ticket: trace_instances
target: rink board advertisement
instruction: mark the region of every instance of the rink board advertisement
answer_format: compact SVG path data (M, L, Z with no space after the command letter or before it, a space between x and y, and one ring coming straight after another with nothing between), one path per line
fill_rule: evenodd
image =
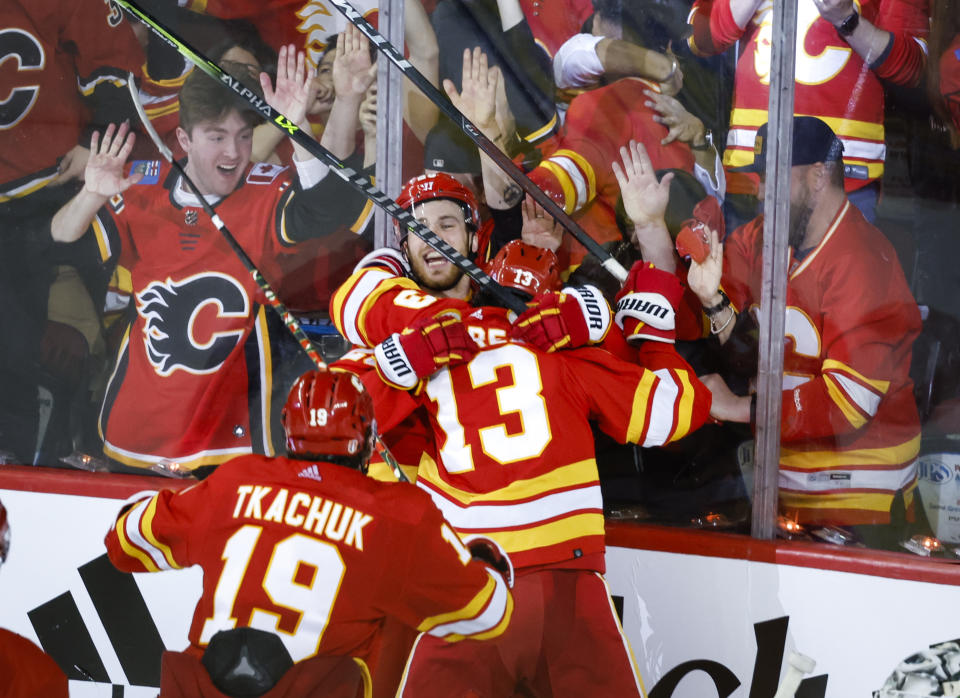
M873 695L905 658L938 643L960 638L960 571L954 564L913 571L909 560L894 574L874 560L875 575L851 572L843 551L829 547L818 564L809 554L799 565L756 560L757 555L716 552L715 533L679 533L696 542L698 554L645 543L664 529L638 527L627 536L612 534L607 556L607 578L651 698L771 697L782 678L788 655L796 650L817 662L802 688L805 698L848 698ZM199 569L138 575L117 574L106 558L103 537L125 498L139 489L137 481L156 487L154 479L127 478L125 487L113 487L104 495L93 488L49 487L53 492L26 491L21 480L13 486L0 470L0 498L8 509L12 535L10 556L0 571L0 625L35 641L70 671L72 696L156 696L161 650L183 648L201 581ZM744 550L772 544L745 539Z

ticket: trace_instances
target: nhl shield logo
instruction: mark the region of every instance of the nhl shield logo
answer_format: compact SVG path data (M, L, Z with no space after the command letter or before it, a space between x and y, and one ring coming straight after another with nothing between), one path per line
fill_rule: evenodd
M198 221L199 215L198 211L195 209L187 209L185 212L185 224L190 225L196 225Z

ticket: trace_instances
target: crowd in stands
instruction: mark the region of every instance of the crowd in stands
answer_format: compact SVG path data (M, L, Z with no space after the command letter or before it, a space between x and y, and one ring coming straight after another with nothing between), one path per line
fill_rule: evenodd
M451 275L455 297L491 300L468 278L399 225L393 262L375 254L374 204L252 108L244 108L133 14L94 0L34 3L15 0L0 10L6 93L0 127L0 283L5 309L0 325L0 462L201 476L240 453L283 453L280 408L293 381L312 365L235 254L213 226L199 198L212 205L288 308L307 323L328 361L338 359L352 345L374 347L386 338L358 329L368 308L344 291L358 272L373 268L421 283L435 272ZM676 301L676 347L713 393L712 421L666 448L629 445L593 429L606 511L646 519L748 529L759 303L760 260L773 4L756 0L624 3L607 0L406 0L404 22L408 60L572 221L627 269L639 259L677 276L686 290ZM798 116L793 158L780 481L782 515L810 526L850 526L871 544L890 546L926 526L916 489L923 436L959 432L956 412L957 361L946 337L959 319L948 299L958 285L951 254L958 246L948 222L960 195L951 165L960 144L958 14L952 2L800 0L794 109ZM377 52L364 35L327 3L301 1L176 3L153 0L142 7L358 172L373 176L377 151ZM557 284L593 284L621 321L622 286L573 236L408 79L404 83L403 180L425 175L468 212L470 235L459 252L485 268L515 239L555 255ZM141 123L126 84L132 79L147 118L194 185L163 160ZM398 448L410 473L432 435L412 428ZM680 257L675 240L698 230L706 257ZM859 527L899 525L885 542ZM446 241L443 214L420 220ZM404 206L419 218L415 188ZM356 6L376 26L377 7ZM439 280L427 294L450 296Z
M199 479L201 486L128 503L106 540L112 560L127 572L171 569L284 546L289 576L237 577L250 632L223 634L216 650L285 659L283 668L257 666L275 679L296 663L313 678L337 675L347 696L362 686L420 696L483 684L490 695L644 695L604 582L604 515L749 533L760 337L770 312L762 307L767 157L777 126L768 122L774 4L765 0L404 0L406 58L499 153L485 151L409 80L403 81L403 190L390 193L411 222L397 221L384 242L363 189L339 177L321 149L364 178L376 174L378 123L377 51L362 31L321 0L143 0L151 16L238 81L236 96L130 12L99 0L9 0L0 9L0 338L0 462ZM960 369L956 217L960 196L960 9L950 0L798 0L793 138L790 150L788 248L778 482L781 535L849 541L896 551L913 536L937 533L924 508L920 459L938 438L960 433ZM408 597L370 582L385 622L360 641L342 605L331 615L341 578L374 579L363 572L363 536L395 564ZM209 576L184 656L170 658L165 674L232 681L230 663L214 671L211 638L236 624ZM342 568L328 607L277 645L255 617L272 594L325 585L334 556ZM405 546L422 535L446 587L410 564ZM411 657L406 671L378 658L380 634ZM289 330L298 317L330 368L320 367ZM364 661L309 665L331 618L326 651ZM505 159L538 189L532 195L502 166ZM364 20L377 25L378 8L354 3ZM220 523L204 505L219 486ZM417 488L381 485L372 480L414 480ZM541 655L531 655L523 642L537 634ZM338 419L351 426L331 441Z

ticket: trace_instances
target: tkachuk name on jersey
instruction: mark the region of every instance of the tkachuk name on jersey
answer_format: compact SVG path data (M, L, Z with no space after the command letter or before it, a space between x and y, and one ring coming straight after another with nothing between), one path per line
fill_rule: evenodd
M341 541L363 552L363 528L372 521L373 517L338 502L303 492L281 488L271 497L272 488L268 486L242 485L237 488L237 498L232 517L279 523L295 528L299 528L334 541Z

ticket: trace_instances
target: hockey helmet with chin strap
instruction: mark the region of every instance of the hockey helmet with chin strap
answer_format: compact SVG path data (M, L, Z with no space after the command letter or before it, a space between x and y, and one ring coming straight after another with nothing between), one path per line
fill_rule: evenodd
M306 373L297 379L290 391L281 417L286 436L287 453L292 457L309 460L321 459L325 456L341 456L359 460L361 470L365 470L366 462L372 452L375 429L373 402L360 380L351 373L314 370Z
M451 199L462 208L465 222L469 233L476 232L480 226L479 208L474 194L465 186L449 174L439 172L420 175L409 180L396 200L399 207L412 213L412 208L416 205L434 200ZM409 229L394 219L394 226L398 242L401 246L406 241Z

